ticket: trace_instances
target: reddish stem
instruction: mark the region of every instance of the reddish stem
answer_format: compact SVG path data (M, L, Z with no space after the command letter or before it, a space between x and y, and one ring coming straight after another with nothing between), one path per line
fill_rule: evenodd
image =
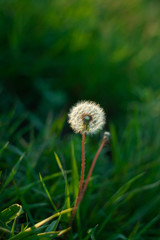
M90 177L91 177L92 173L98 157L103 147L106 142L106 137L103 137L101 144L94 158L89 171L87 177L82 191L80 196L79 203L82 201L83 197L88 185Z
M82 156L81 171L81 176L80 181L78 194L76 199L75 204L73 209L72 214L70 221L70 225L71 225L75 216L78 206L82 190L84 178L85 168L85 134L86 133L82 134Z

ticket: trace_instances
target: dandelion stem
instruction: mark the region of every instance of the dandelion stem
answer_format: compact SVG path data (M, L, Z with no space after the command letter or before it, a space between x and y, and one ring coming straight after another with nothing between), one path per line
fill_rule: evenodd
M81 174L79 188L78 194L76 199L75 204L73 209L72 214L70 221L70 225L71 225L75 216L78 206L79 202L80 202L80 198L82 190L84 178L85 168L85 133L83 133L82 136L82 157L81 170Z
M101 151L104 146L104 145L106 142L106 137L104 136L102 140L101 144L98 150L97 151L97 152L94 158L89 171L87 177L82 191L81 192L79 199L79 203L82 201L83 197L88 185L90 177L91 177L92 173L98 157Z

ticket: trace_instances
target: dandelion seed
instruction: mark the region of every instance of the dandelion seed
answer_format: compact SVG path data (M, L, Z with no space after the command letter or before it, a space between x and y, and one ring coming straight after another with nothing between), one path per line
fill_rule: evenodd
M102 129L105 123L105 114L103 110L100 106L101 105L94 103L96 102L88 101L80 101L82 102L78 102L75 106L72 107L68 116L69 116L69 120L68 121L71 126L71 128L76 132L74 133L89 134L94 134L98 132L98 131Z

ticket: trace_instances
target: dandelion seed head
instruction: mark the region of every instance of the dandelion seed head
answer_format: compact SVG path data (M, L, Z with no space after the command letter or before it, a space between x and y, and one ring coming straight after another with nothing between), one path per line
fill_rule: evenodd
M84 134L82 133L90 134L94 134L101 130L103 127L105 123L105 114L103 110L100 106L101 105L94 103L96 102L88 101L81 101L76 104L76 105L72 107L68 115L69 119L68 121L75 133L79 133Z

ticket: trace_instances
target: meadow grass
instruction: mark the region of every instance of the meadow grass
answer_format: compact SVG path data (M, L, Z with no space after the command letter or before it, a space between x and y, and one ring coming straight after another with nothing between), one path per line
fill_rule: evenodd
M157 130L158 125L157 108L151 107L153 112L149 112L151 106L155 106L157 99L153 99L150 103L137 104L132 105L132 114L129 118L125 129L117 130L113 124L110 125L111 139L111 145L104 148L97 162L87 190L79 208L71 230L68 225L71 213L78 190L81 159L81 138L78 134L63 134L64 118L60 117L54 121L50 118L38 131L33 125L28 114L27 118L24 118L25 113L18 115L14 109L1 117L1 148L0 152L1 162L0 174L1 178L0 195L0 233L1 239L12 239L16 240L21 239L29 240L34 239L42 239L65 238L65 232L69 232L66 239L79 239L83 240L92 239L110 239L149 240L160 239L160 231L158 227L160 220L160 212L159 208L160 200L159 190L160 186L160 166L159 147L160 137ZM86 172L88 172L91 162L96 152L100 142L100 136L90 137L87 136L85 145L86 151Z
M125 239L134 240L149 240L160 239L159 221L160 215L159 209L160 201L159 191L160 185L160 137L159 130L160 106L159 77L160 72L159 63L160 22L159 1L137 0L130 1L122 0L117 1L103 0L68 1L60 0L49 1L21 0L0 0L0 13L1 17L0 26L1 33L0 40L0 95L0 203L0 239L22 239L26 240L64 238L67 234L69 240L107 240ZM111 144L103 149L98 160L83 200L78 210L71 229L68 225L74 203L78 192L81 161L81 136L70 133L66 125L66 112L70 104L80 99L91 99L100 103L106 111L108 124L107 128L111 133ZM85 138L86 162L86 177L103 135Z

